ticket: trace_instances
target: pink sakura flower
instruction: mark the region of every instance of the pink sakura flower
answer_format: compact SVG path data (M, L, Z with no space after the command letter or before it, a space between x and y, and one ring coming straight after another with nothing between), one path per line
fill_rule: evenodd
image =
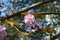
M35 20L35 19L34 15L30 14L29 14L25 16L24 19L25 24L28 25L28 24L31 25Z
M0 40L4 40L4 38L7 34L6 30L5 32L6 28L5 27L0 25Z
M33 28L36 30L38 30L39 26L35 24L34 23Z

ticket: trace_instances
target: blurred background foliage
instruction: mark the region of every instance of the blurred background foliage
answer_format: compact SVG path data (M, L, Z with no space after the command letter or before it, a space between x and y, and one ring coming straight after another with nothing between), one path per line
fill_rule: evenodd
M9 15L11 13L13 14L13 12L14 12L22 8L32 5L33 4L44 1L44 2L48 0L0 0L0 17L5 17L6 15ZM50 28L56 28L58 32L60 32L59 29L60 28L60 15L54 15L54 14L51 14L51 15L42 15L42 17L40 17L41 15L39 16L40 18L38 18L35 20L35 24L39 26L39 28L46 28L46 27L50 27ZM27 12L32 12L32 13L39 13L39 12L60 12L60 0L55 0L53 2L50 2L46 4L41 5L38 7L28 10ZM12 29L9 29L7 28L8 36L5 38L5 40L23 40L23 38L19 37L16 35L17 32L15 31L15 29L12 28ZM14 20L17 20L20 23L20 26L16 26L18 29L21 28L24 29L26 25L25 25L24 20L23 20L24 16L20 16L20 17L17 16L10 19L14 19ZM42 36L41 34L36 35L32 34L30 35L31 38L34 39L34 38L37 38L37 40L44 40L44 37L46 37L47 35L45 35L43 34ZM50 26L46 26L50 24ZM9 25L7 25L8 27ZM24 31L23 33L25 33ZM25 13L25 12L24 12ZM58 39L59 39L59 38Z

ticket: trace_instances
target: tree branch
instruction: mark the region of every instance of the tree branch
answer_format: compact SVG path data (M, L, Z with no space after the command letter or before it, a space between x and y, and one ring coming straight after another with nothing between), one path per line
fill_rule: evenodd
M14 12L13 14L5 17L1 17L0 19L1 21L5 19L9 19L15 16L16 16L20 15L21 16L20 14L23 12L33 8L39 7L40 5L45 4L49 2L53 2L55 0L49 0L45 2L39 2L30 6L26 7Z
M41 15L45 15L49 14L47 15L56 14L54 15L59 14L60 16L60 12L37 12Z

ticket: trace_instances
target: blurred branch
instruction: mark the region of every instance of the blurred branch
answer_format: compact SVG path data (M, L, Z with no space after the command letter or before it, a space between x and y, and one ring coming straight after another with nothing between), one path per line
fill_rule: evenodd
M55 0L49 0L45 2L39 2L30 6L26 7L23 8L19 10L14 12L12 15L8 15L8 16L2 18L1 16L0 19L1 21L7 19L12 18L12 17L20 15L21 17L21 13L25 11L29 11L27 10L38 7L43 4L45 4L49 2L53 2Z
M40 15L47 15L56 14L54 15L59 14L60 16L60 12L36 12Z
M6 20L5 19L8 19L14 17L14 16L22 16L23 14L20 13L15 13L15 14L6 17L0 17L0 21ZM51 14L55 14L55 15L57 14L60 15L60 12L37 12L37 14L39 14L39 15L51 15ZM15 15L16 14L16 15Z

